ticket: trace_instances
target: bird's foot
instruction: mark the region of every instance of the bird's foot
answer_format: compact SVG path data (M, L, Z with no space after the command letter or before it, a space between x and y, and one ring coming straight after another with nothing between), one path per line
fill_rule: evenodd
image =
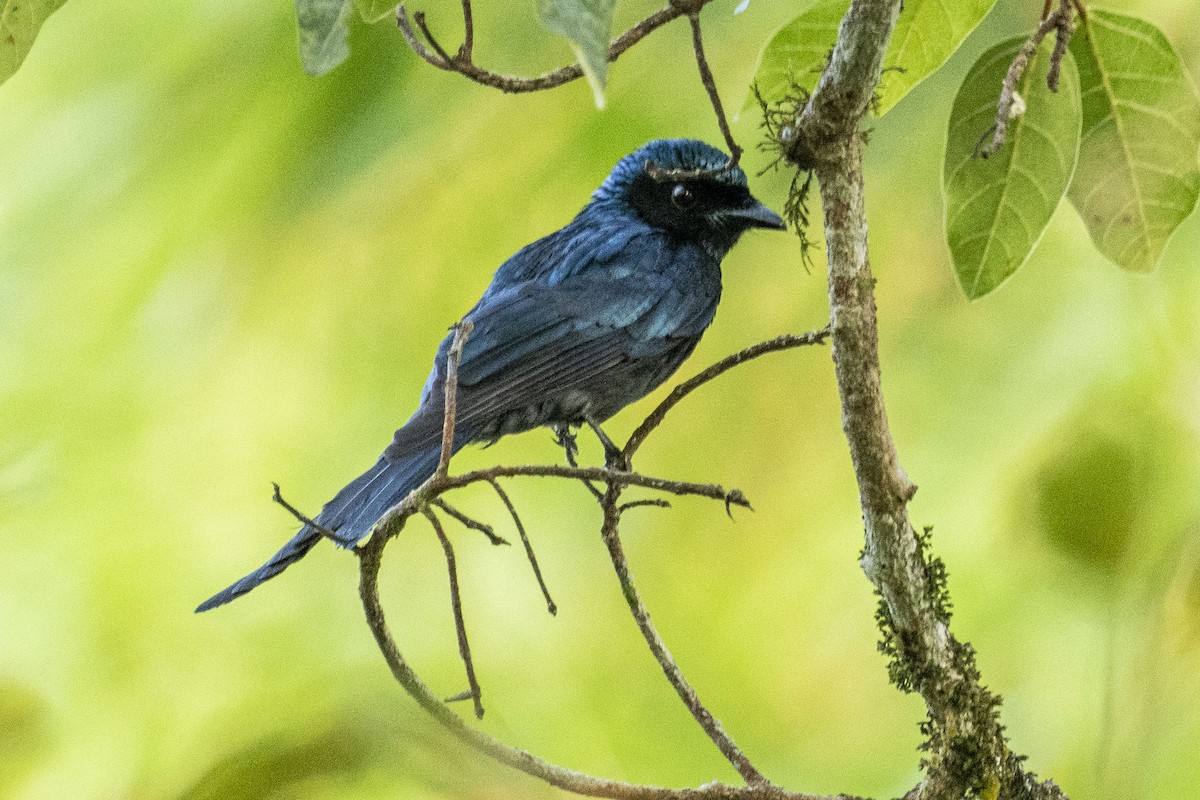
M555 443L564 449L566 459L569 465L573 467L577 466L576 458L579 452L576 433L572 432L569 425L565 423L559 423L552 426L551 428L555 436Z

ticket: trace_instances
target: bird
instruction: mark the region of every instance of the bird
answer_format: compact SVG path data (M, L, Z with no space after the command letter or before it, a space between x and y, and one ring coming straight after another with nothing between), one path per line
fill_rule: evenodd
M754 228L784 230L784 220L750 194L746 175L721 150L695 139L659 139L647 143L618 162L581 211L566 226L530 244L501 264L479 301L462 319L472 325L458 363L453 453L470 443L490 443L504 436L547 426L561 433L586 423L594 428L668 379L691 353L714 318L721 295L721 262L744 232ZM341 547L353 547L371 531L378 518L434 473L440 460L447 361L455 329L440 344L418 406L373 466L338 492L311 524L307 524L261 567L199 605L197 613L216 608L242 596L302 558L323 536L331 535Z

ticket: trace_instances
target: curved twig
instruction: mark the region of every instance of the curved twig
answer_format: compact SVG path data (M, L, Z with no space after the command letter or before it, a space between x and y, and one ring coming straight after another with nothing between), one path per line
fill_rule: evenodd
M692 716L735 769L750 786L769 784L766 778L749 760L699 698L680 669L654 625L634 583L619 535L619 525L621 514L619 499L622 487L611 483L603 501L604 519L601 532L624 596L637 625L653 655L660 665L665 675Z
M806 345L823 343L830 336L830 327L826 327L803 334L785 334L774 339L750 346L721 360L679 385L653 410L630 436L623 451L624 460L629 461L654 429L660 425L667 413L685 397L699 387L742 363L766 354Z
M618 534L622 511L642 505L667 505L662 499L619 503L622 490L631 485L679 495L705 497L749 508L744 493L716 485L669 480L606 468L548 465L497 466L453 476L448 473L449 456L452 451L458 362L469 328L458 328L447 358L441 467L430 478L385 513L374 525L369 540L354 551L360 558L360 591L368 623L396 679L427 711L463 739L491 757L563 788L587 795L634 800L750 799L775 800L819 800L815 796L791 793L770 783L750 762L692 690L654 626L634 584ZM594 482L606 486L600 499L604 516L602 534L623 592L639 629L667 678L697 722L748 784L741 788L712 783L696 789L667 789L598 779L558 767L470 728L424 685L401 656L386 625L378 596L377 579L383 548L401 530L409 517L419 512L428 517L445 551L460 651L471 689L449 700L472 698L477 716L482 716L481 692L474 673L462 615L453 549L431 506L437 506L474 528L488 527L469 519L440 499L444 493L478 482L488 482L505 504L521 536L532 567L552 613L556 610L545 584L519 515L497 479L517 476L554 477L578 480L595 490ZM694 389L737 365L765 353L821 341L828 332L816 331L800 336L785 336L744 349L686 381L655 409L620 452L632 454L675 404Z
M692 33L694 52L702 83L705 88L716 116L719 127L729 149L729 159L724 169L731 170L737 166L743 151L733 138L713 76L704 52L702 32L699 18L700 8L703 4L699 3L694 11L687 13Z
M713 782L697 788L673 789L598 778L552 764L525 751L508 745L469 725L425 685L401 655L387 625L378 590L378 578L385 538L373 538L360 549L360 596L365 610L367 623L395 679L421 707L462 741L489 757L557 787L582 795L620 800L834 800L834 798L790 792L772 785L732 786Z
M453 615L455 622L459 651L463 662L470 691L455 697L470 698L473 702L475 716L481 720L484 715L484 708L482 704L482 692L475 673L464 621L454 550L436 514L427 506L422 510L433 528L443 549L447 566Z
M551 597L523 523L510 498L494 477L488 481L507 509L512 519L524 546L528 561L547 604L547 610L552 615L557 615L557 606Z
M437 68L457 73L475 82L508 93L524 93L552 89L582 77L584 73L579 64L572 64L535 77L526 77L501 74L480 67L472 61L473 27L469 0L463 0L465 29L467 33L457 55L451 57L431 33L421 11L412 15L429 45L429 47L415 29L404 4L397 7L397 24L410 48L422 59ZM669 6L647 17L611 41L608 54L608 62L614 62L626 51L656 29L687 13L673 5ZM711 0L698 0L701 6Z

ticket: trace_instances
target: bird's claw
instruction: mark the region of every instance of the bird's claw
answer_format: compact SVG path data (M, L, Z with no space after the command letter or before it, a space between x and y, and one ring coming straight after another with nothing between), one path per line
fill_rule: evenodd
M555 443L564 449L568 463L574 465L579 451L576 434L572 432L569 425L565 424L558 424L551 427L555 437Z

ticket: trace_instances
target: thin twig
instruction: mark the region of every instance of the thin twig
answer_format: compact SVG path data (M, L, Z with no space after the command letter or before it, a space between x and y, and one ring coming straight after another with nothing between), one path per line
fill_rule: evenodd
M428 688L402 656L388 627L379 595L378 580L385 541L383 537L371 539L360 551L360 592L367 623L395 679L424 710L462 741L487 756L559 788L585 796L625 800L835 800L831 797L791 792L770 784L735 786L712 782L696 788L673 789L598 778L555 765L525 751L508 745L469 725ZM856 800L840 795L836 800Z
M1073 14L1071 4L1072 0L1061 0L1061 5L1059 13L1061 24L1057 26L1055 46L1052 53L1047 79L1048 88L1053 92L1058 91L1062 59L1064 58L1071 37L1074 31Z
M479 531L485 535L493 545L511 545L508 541L495 533L491 526L474 519L466 515L440 497L431 499L431 504L436 506L455 519L467 528Z
M582 77L585 73L579 64L569 65L537 77L526 77L507 75L483 69L473 62L471 51L473 44L473 25L470 14L470 3L464 0L463 4L465 31L464 41L456 56L450 56L431 33L422 11L413 14L422 35L415 30L405 5L397 7L397 23L407 43L416 55L435 67L460 74L475 82L508 93L523 93L551 89ZM607 61L614 62L626 51L656 29L688 13L670 4L665 8L645 18L611 41ZM700 7L711 0L696 0ZM421 35L429 42L427 46Z
M653 499L644 499L622 503L618 506L618 510L622 513L632 508L643 507L671 508L670 502L664 499L658 498Z
M1010 120L1021 112L1023 105L1017 108L1018 96L1018 84L1029 64L1034 59L1042 42L1051 31L1056 31L1056 43L1051 58L1047 79L1048 88L1052 91L1057 91L1061 64L1074 28L1072 0L1060 0L1060 7L1043 18L1035 31L1021 47L1010 65L1002 84L994 123L990 131L985 133L976 149L979 157L986 158L998 151L1006 140ZM991 141L987 142L989 132Z
M525 549L528 560L547 605L547 609L551 615L556 615L557 607L550 594L543 577L535 554L521 519L509 497L496 479L492 478L488 481L506 507L517 529Z
M521 476L530 477L551 477L602 482L624 486L639 486L676 495L704 497L747 508L751 505L744 493L737 489L726 489L717 484L704 484L658 478L634 472L620 472L597 467L584 467L576 468L558 465L518 465L514 466L495 466L448 477L436 486L439 493L481 481L496 478ZM387 515L376 525L384 523Z
M465 320L454 325L455 334L448 352L446 364L446 374L444 390L444 414L439 464L433 476L438 477L445 477L448 472L449 463L454 451L454 437L456 418L458 379L458 368L464 346L473 328L473 323Z
M829 337L831 330L827 327L803 334L786 334L773 339L750 346L719 361L676 387L646 418L630 436L623 450L625 461L630 462L633 456L649 435L663 420L668 412L685 397L699 387L742 363L766 354L801 346L822 343Z
M476 678L464 621L456 565L456 561L452 545L435 513L426 506L422 511L434 529L443 549L447 565L452 606L460 654L463 661L473 703L475 716L479 719L483 719L484 713L481 697L481 689Z
M737 166L743 151L733 138L713 76L704 52L702 32L699 16L699 8L687 15L691 26L695 57L702 82L707 92L718 122L722 134L729 149L729 159L725 169L732 169Z
M632 472L575 466L573 453L567 448L569 466L549 465L498 466L454 476L439 471L385 513L374 525L369 540L354 552L360 557L360 592L369 625L384 656L398 682L422 707L460 738L495 759L555 785L581 794L625 800L833 800L816 796L789 792L771 784L753 767L695 695L654 628L629 573L617 531L622 510L645 505L668 505L662 498L618 503L623 488L631 485L681 495L706 497L749 508L749 503L742 492L715 485L661 479ZM603 531L621 585L637 623L666 675L698 722L749 784L739 788L714 782L695 789L669 789L604 780L563 769L496 740L469 727L423 684L399 653L384 620L377 584L383 549L414 513L421 512L430 519L446 553L459 642L471 689L447 700L474 698L478 714L483 712L466 639L452 547L430 505L437 505L458 518L458 514L440 499L445 492L481 481L489 481L511 514L551 613L556 610L544 582L521 518L497 478L519 476L555 477L579 480L593 490L592 482L606 484L601 503L605 518ZM658 421L647 420L640 435L642 441L676 402L703 382L759 354L823 338L823 331L799 337L785 337L748 349L717 364L685 384L653 413ZM452 404L456 383L448 376L444 434L454 420ZM458 359L456 355L447 359L447 370Z
M345 542L337 537L335 533L302 513L282 497L280 487L278 483L273 482L273 501L280 505L295 517L302 524L312 528L324 537L341 547L345 546Z
M464 21L464 39L462 44L459 49L458 58L463 61L470 63L472 59L474 33L473 26L473 16L471 4L471 0L462 0L463 15Z
M618 503L622 487L616 484L610 484L603 503L604 519L601 534L608 551L624 596L636 623L653 655L676 692L693 717L726 758L749 785L764 784L769 782L753 765L700 700L675 661L654 625L633 581L619 536L620 508Z

